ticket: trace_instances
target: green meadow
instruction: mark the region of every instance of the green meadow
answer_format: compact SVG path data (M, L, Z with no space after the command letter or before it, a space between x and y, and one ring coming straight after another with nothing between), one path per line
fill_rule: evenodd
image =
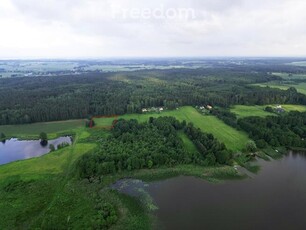
M188 106L182 107L177 110L168 111L164 111L160 113L134 114L128 114L120 116L119 118L127 119L136 119L140 122L146 122L150 117L173 116L181 121L185 120L188 122L193 122L196 127L200 128L203 132L211 133L222 142L224 142L226 146L234 151L240 151L245 147L245 143L249 140L246 134L227 125L224 122L213 116L202 116L195 108ZM85 126L84 120L71 120L67 121L51 122L29 124L25 125L12 125L0 126L0 132L5 133L7 137L13 137L34 139L38 138L39 132L46 132L49 138L55 138L64 133L75 132ZM95 118L96 127L111 126L114 118ZM79 135L85 135L84 133Z
M57 137L57 133L64 132L71 132L71 130L77 129L83 127L84 127L85 123L84 120L68 120L66 121L61 121L49 122L37 123L21 125L4 125L0 126L0 133L3 132L8 137L30 138L34 138L35 139L38 137L39 133L43 132L48 133L49 138L53 138Z
M80 130L76 135L76 139L73 145L40 157L14 162L0 166L0 229L7 229L8 225L12 229L48 229L53 226L56 228L65 228L68 226L67 219L71 217L71 221L77 226L82 226L82 221L77 216L81 213L85 212L84 219L90 221L90 214L95 214L91 207L92 200L86 193L74 192L73 191L84 189L79 184L70 181L73 163L82 155L94 149L97 145L93 143L84 144L76 142L86 136ZM48 222L41 221L48 216ZM50 129L53 133L55 129Z
M298 66L302 66L302 67L306 66L306 62L304 61L297 61L299 62L294 62L288 63L289 65Z
M246 133L237 130L225 124L225 123L214 116L204 116L199 113L196 109L190 106L186 106L180 108L176 110L169 111L165 111L158 113L134 114L127 114L119 117L127 120L131 119L135 119L141 122L147 122L150 117L171 116L175 117L181 121L186 120L186 122L192 122L195 126L199 128L204 132L208 133L212 133L218 140L222 142L230 149L234 151L241 151L245 146L249 139ZM113 119L97 118L99 119L95 119L96 125L99 126L111 125Z
M290 88L291 87L295 87L298 92L306 95L306 83L291 84L276 82L272 82L256 84L253 84L254 86L265 87L277 88L282 90L286 90Z
M265 106L251 106L237 105L232 108L231 107L231 112L236 114L238 118L240 118L252 116L256 116L263 117L277 115L272 113L267 112L264 110Z
M237 105L231 108L231 112L236 114L238 118L242 118L246 117L255 116L263 117L270 116L276 116L277 114L266 112L265 109L268 106L275 107L275 105L269 105L257 106L259 105L253 106ZM300 105L284 104L286 105L281 105L283 109L287 112L294 111L305 112L306 110L306 106Z
M287 105L282 105L282 108L286 110L284 111L294 111L305 112L306 110L306 106L302 105L298 105L286 104Z
M177 134L179 134L179 136L183 142L185 148L188 152L193 153L197 153L198 151L195 145L194 144L183 131L181 131Z
M284 79L285 80L302 80L306 79L306 74L296 74L280 73L275 72L271 74L274 74L272 75L278 76Z

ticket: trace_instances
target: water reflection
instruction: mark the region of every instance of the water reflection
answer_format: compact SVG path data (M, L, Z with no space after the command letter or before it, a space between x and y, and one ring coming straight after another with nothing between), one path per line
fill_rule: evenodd
M55 146L55 147L60 144L65 142L71 144L71 141L72 142L70 137L61 137L53 140L49 140L47 145L46 146L42 146L39 140L19 140L14 138L9 140L7 140L4 142L0 142L0 165L4 164L18 160L27 159L43 155L50 152L49 144L50 145L51 144Z

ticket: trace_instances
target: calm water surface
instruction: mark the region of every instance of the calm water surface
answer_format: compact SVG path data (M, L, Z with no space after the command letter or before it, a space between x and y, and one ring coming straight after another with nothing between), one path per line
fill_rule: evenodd
M159 209L155 213L159 221L158 229L201 229L205 230L220 229L233 229L238 230L242 229L291 230L306 230L306 155L291 154L279 160L268 162L261 162L262 168L260 172L251 179L236 181L230 181L220 184L211 184L203 180L191 177L179 177L163 181L149 184L148 191Z
M41 145L39 140L24 140L12 139L8 140L7 139L5 143L0 142L0 165L19 160L26 159L27 159L40 156L50 152L49 145L52 144L56 147L59 144L66 142L70 144L71 144L71 138L69 137L61 137L53 140L49 140L47 146L43 146Z

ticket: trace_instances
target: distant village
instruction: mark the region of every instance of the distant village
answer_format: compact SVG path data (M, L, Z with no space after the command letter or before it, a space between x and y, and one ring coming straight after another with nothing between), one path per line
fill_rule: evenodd
M168 109L167 107L152 107L150 108L144 108L142 109L142 113L160 113ZM268 112L277 113L282 113L286 112L282 105L276 105L272 107L270 106L268 106L264 109ZM213 106L209 105L203 105L199 106L195 106L195 107L200 113L205 114L210 114L210 112L213 108ZM180 108L176 108L177 111Z
M205 114L209 114L210 112L213 108L213 106L209 105L205 105L207 106L195 106L195 107L200 113Z
M142 109L142 113L155 112L161 112L165 110L167 108L159 107L152 107L150 108L144 108Z
M156 113L160 113L168 109L165 107L152 107L150 108L144 108L142 109L142 113L148 113L152 112ZM214 108L210 105L205 105L207 106L195 106L196 109L200 111L200 112L204 114L209 113L209 111L213 109ZM176 108L177 111L180 108Z

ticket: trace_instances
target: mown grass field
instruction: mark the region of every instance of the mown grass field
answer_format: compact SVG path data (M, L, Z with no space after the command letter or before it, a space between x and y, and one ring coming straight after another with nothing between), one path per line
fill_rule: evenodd
M287 111L294 111L305 112L306 110L306 106L302 105L298 105L286 104L287 105L282 105L283 108Z
M237 105L232 108L231 107L231 112L236 114L238 118L240 118L252 116L266 117L267 116L275 116L276 114L271 113L264 111L265 106L251 106Z
M292 87L296 88L298 92L306 95L306 83L292 84L284 84L277 82L269 82L267 83L253 84L254 86L265 87L269 86L269 87L273 88L277 88L282 90L286 90Z
M194 144L183 131L180 131L178 134L179 136L183 142L185 148L188 152L193 153L197 153L198 151L195 145Z
M306 66L306 61L299 61L297 62L292 62L287 64L297 66L303 66L301 67Z
M297 80L306 79L306 74L293 74L289 75L288 73L279 73L275 72L271 74L274 74L272 75L278 76L284 79L285 80Z
M249 139L246 133L237 130L225 124L224 122L213 116L204 116L199 113L196 109L190 106L186 106L172 111L164 111L160 113L135 114L129 114L121 116L118 118L128 119L136 119L140 122L147 122L150 117L171 116L175 117L181 121L185 120L188 122L192 122L195 126L199 128L204 132L208 133L212 133L218 140L222 142L230 149L234 151L238 151L242 150ZM106 125L106 121L101 118L95 119L95 121L97 126ZM108 120L108 125L111 125L112 120Z
M251 106L239 105L237 105L232 108L231 107L231 112L235 113L238 117L238 118L242 118L246 117L255 116L263 117L270 116L276 116L277 114L266 112L264 109L268 106L275 107L275 105ZM306 111L306 106L301 105L297 105L287 104L286 105L282 105L282 107L286 112L293 111L297 111L302 112Z
M84 120L66 120L68 121L47 122L41 123L37 123L21 125L4 125L0 126L0 133L3 132L8 137L30 137L37 138L41 132L44 132L48 134L50 139L51 138L56 137L56 133L63 132L68 132L75 129L86 126Z

